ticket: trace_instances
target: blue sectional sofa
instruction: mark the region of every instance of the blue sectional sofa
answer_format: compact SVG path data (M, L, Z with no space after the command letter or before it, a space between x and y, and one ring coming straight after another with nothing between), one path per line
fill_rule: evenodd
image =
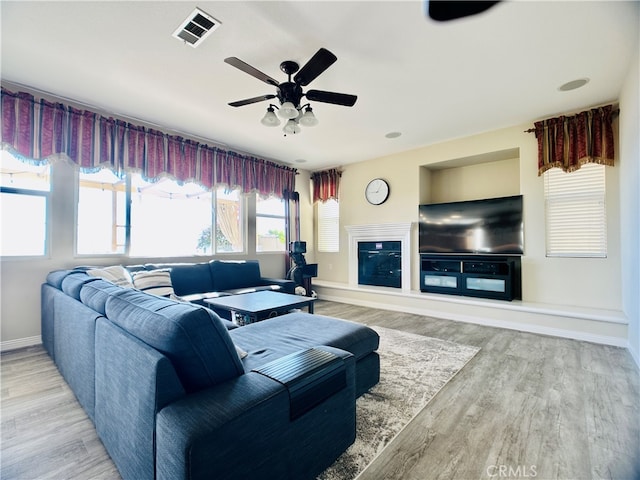
M124 479L312 479L329 466L355 439L355 398L379 381L378 334L366 326L334 318L296 312L239 328L202 306L126 288L78 270L51 271L42 287L42 343L95 426L96 431Z
M121 280L121 284L127 281L133 282L142 275L157 272L166 272L168 284L163 286L170 288L170 292L187 301L204 305L204 300L208 298L247 293L264 290L280 291L284 293L294 294L295 282L291 280L266 277L262 276L258 260L212 260L208 262L192 263L154 263L134 265L128 265L123 267L129 277ZM223 310L215 312L224 318L228 318L229 313ZM83 267L84 270L92 270L92 267Z

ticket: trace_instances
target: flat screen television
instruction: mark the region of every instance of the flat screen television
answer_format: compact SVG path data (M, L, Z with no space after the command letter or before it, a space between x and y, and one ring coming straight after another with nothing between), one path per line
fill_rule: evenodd
M419 205L419 253L424 254L471 254L522 255L524 251L523 202L522 195L470 201Z

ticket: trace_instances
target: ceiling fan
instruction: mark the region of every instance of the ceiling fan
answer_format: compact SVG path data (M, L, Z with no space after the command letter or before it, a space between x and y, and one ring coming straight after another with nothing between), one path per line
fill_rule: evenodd
M500 0L493 1L477 0L427 0L429 17L434 20L444 22L478 14L487 10L500 2Z
M281 82L267 75L236 57L225 58L225 62L276 88L276 93L259 96L229 103L230 106L238 107L273 99L278 98L280 106L270 104L266 114L261 123L266 126L276 126L281 124L273 109L278 109L278 116L288 121L283 130L287 133L298 133L300 129L299 124L306 126L315 126L318 122L309 103L301 105L303 96L309 101L327 103L351 107L356 103L357 96L348 94L316 90L309 90L305 93L302 88L308 85L336 61L337 57L325 48L320 48L306 64L301 69L298 63L288 60L281 63L280 68L288 77L287 81Z

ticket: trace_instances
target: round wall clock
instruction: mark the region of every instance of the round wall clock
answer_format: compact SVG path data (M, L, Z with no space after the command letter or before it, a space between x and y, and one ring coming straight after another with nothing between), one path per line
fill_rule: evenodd
M365 196L368 202L373 205L380 205L386 201L389 195L389 187L388 183L384 180L380 178L377 178L370 181L367 186L365 190Z

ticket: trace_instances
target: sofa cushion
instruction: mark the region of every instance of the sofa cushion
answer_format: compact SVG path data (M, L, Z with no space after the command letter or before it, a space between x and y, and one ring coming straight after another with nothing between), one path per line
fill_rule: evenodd
M119 286L132 288L133 286L131 274L121 264L109 267L88 269L86 272L88 275L101 278Z
M243 359L243 365L247 371L280 357L307 348L319 345L326 345L350 352L359 360L377 349L379 345L379 336L374 330L364 325L345 320L302 312L295 312L258 322L229 331L233 341L241 348L250 354Z
M212 260L209 264L214 287L211 291L223 291L247 287L253 287L261 284L261 280L260 269L258 261L230 261Z
M69 275L75 273L79 273L74 270L65 269L67 270L56 270L51 272L47 275L46 282L50 285L58 289L62 290L62 283L65 278Z
M210 270L208 263L196 263L194 264L176 264L170 267L170 271L171 279L175 293L180 296L214 291L213 283Z
M101 279L96 279L96 281L86 283L82 287L80 293L80 298L81 302L90 308L98 312L102 315L105 315L106 300L111 296L119 294L124 291L124 289L108 281Z
M106 313L108 318L123 329L164 354L170 359L186 390L190 392L211 386L241 375L244 371L234 345L227 330L215 313L203 307L191 304L182 303L132 290L124 290L120 295L108 297L106 305Z
M126 265L125 268L130 274L140 271L148 270L145 265L141 264L137 264L133 265Z
M67 275L62 281L61 288L63 292L77 300L80 300L80 292L84 284L98 280L98 277L92 277L83 272L77 272Z
M167 297L175 293L174 291L169 270L163 269L157 269L159 270L147 271L140 271L132 274L133 282L134 287L142 291L155 295Z

